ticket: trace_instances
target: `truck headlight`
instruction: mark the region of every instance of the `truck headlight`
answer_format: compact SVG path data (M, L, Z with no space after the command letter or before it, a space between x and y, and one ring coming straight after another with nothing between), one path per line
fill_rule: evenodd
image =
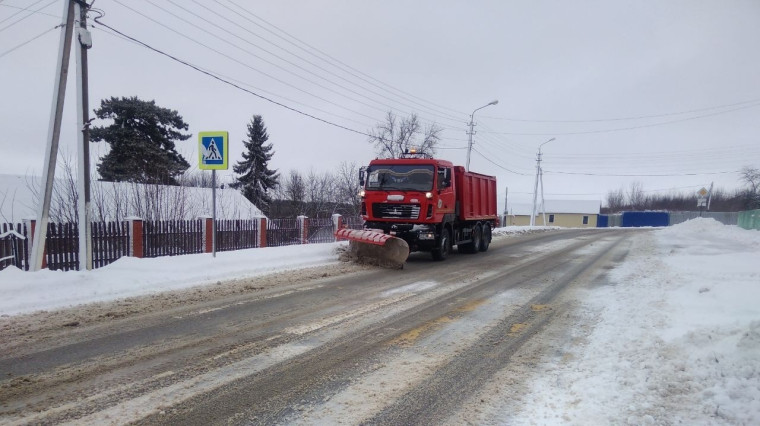
M433 197L433 196L432 192L427 192L425 195L426 198L428 199L432 199Z

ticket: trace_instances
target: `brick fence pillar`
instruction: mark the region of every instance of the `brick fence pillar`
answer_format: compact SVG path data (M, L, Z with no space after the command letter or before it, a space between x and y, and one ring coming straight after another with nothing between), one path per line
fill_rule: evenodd
M36 224L36 219L23 219L23 222L29 231L28 239L29 237L28 249L31 256L31 254L35 243L34 239ZM47 262L46 260L47 256L46 247L43 251L41 270L47 268ZM46 241L46 232L41 233ZM31 270L31 266L29 269Z
M142 258L144 257L143 219L138 217L129 217L125 219L129 222L129 233L130 243L129 256L133 257Z
M308 244L308 217L301 215L297 217L301 244Z
M335 236L335 232L339 231L338 230L343 228L343 222L342 215L337 213L332 215L333 225L333 235L334 241L338 241L337 237Z
M211 253L213 250L212 242L213 228L213 218L206 216L201 216L197 219L202 221L202 242L204 253Z
M261 219L260 217L259 230L259 248L263 248L267 247L267 219L266 217L262 217Z

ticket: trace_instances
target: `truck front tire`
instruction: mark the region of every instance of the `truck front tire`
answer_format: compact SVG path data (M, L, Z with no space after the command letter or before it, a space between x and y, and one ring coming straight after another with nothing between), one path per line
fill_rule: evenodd
M437 246L431 253L434 260L439 261L445 260L448 256L451 250L451 241L448 229L444 228L441 233Z

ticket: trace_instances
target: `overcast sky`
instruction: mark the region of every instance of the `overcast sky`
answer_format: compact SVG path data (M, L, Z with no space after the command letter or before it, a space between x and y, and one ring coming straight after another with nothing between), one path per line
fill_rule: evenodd
M90 102L93 109L106 97L137 96L181 113L194 137L179 144L179 151L197 168L197 132L224 129L230 132L231 162L240 161L247 124L255 113L263 116L275 153L270 165L285 175L292 169L321 173L336 169L341 162L365 164L376 156L365 135L391 110L403 116L413 112L444 129L437 156L464 165L467 153L467 125L471 112L497 98L500 103L477 111L471 170L497 176L502 196L508 186L510 202L531 200L538 146L553 137L557 139L543 146L544 191L550 199L604 199L608 192L640 181L647 192L694 191L711 183L731 191L742 186L737 171L745 165L760 166L760 2L756 0L620 1L380 1L98 0L93 6L106 14L100 22L166 53L204 69L241 87L237 89L119 36L91 20L93 45L89 52ZM45 148L60 31L53 28L60 23L64 0L0 0L0 144L2 173L41 174ZM76 150L75 67L72 59L61 145L74 159ZM106 151L104 146L93 146L93 162ZM289 109L251 94L242 88L293 109Z

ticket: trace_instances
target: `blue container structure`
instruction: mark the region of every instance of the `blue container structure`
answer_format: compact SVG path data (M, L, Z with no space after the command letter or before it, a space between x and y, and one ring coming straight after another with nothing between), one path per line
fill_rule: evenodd
M608 227L609 225L609 216L607 215L598 215L597 218L597 227Z
M668 212L646 211L642 212L622 212L621 227L665 227L669 225L670 218Z

